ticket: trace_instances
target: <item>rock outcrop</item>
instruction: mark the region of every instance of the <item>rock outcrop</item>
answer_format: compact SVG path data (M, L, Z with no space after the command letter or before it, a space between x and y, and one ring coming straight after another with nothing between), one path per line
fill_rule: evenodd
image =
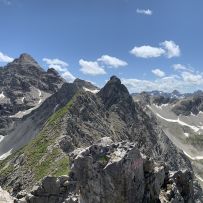
M41 105L43 101L51 95L57 92L66 81L57 74L51 68L47 72L43 69L40 66L30 55L26 54L22 54L19 58L15 59L15 60L4 67L0 68L0 135L6 136L15 126L15 121L22 117Z
M16 196L20 198L15 200L15 202L22 203L58 203L110 203L126 203L173 202L194 202L193 179L192 174L188 171L179 171L173 172L169 171L167 166L163 163L158 163L140 153L135 144L123 141L123 142L114 143L110 138L106 137L96 143L85 149L77 149L70 154L71 160L71 169L69 176L53 177L44 177L40 186L35 186L31 193L22 195L22 192Z
M173 112L177 114L175 115L183 115L187 116L192 114L196 115L200 112L203 112L203 92L199 92L198 94L196 93L193 95L176 103L172 109Z
M13 203L14 201L13 197L10 196L8 192L4 190L0 187L0 203Z

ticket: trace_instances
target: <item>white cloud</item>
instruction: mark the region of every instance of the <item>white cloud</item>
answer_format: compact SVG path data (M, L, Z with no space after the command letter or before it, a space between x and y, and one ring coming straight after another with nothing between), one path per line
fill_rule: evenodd
M76 79L68 70L61 75L67 82L72 82Z
M178 90L181 92L192 92L201 89L203 89L203 73L195 72L190 72L186 70L182 70L184 71L178 71L176 75L163 76L154 80L145 80L134 78L123 78L122 81L128 88L130 92L136 92L149 91L156 90L160 91L171 92L174 90ZM160 71L156 71L157 73Z
M173 66L171 67L173 67L175 71L186 71L193 72L193 68L192 68L189 66L184 65L180 64L173 64Z
M187 67L181 64L174 64L173 66L174 70L177 70L175 71L180 70L187 70Z
M152 72L153 74L159 77L164 77L165 76L165 72L161 71L163 70L157 69L153 69Z
M101 57L97 59L97 61L102 62L106 65L116 68L126 66L128 65L128 63L122 60L115 57L113 57L108 55L105 55L101 56Z
M69 66L68 63L65 62L59 59L55 58L56 59L43 58L43 61L48 64L49 68L53 68L58 71L60 72L64 72L66 71L68 66Z
M139 14L147 15L151 16L153 14L152 10L148 9L138 9L135 11Z
M161 48L157 47L153 47L148 45L143 45L145 46L136 47L136 46L129 52L132 54L136 56L137 57L146 58L159 57L165 53L165 50Z
M181 52L179 46L180 45L178 45L173 41L167 41L167 40L163 42L160 44L162 45L166 52L166 56L169 58L176 57L180 56Z
M203 84L203 77L202 75L197 73L198 74L192 74L194 73L184 71L184 72L181 73L181 75L184 81L189 83L196 84L196 85Z
M68 82L73 82L75 80L75 76L72 75L67 68L69 65L68 63L59 59L55 58L56 59L43 58L43 61L47 64L49 68L53 68L60 73L63 78Z
M180 56L181 53L179 45L178 45L173 41L167 41L167 40L165 41L160 43L160 46L162 47L153 47L149 45L144 45L139 47L135 46L130 52L132 54L136 56L137 57L146 58L159 57L163 55L164 55L168 58L176 57Z
M9 55L6 55L1 52L0 53L0 62L4 63L8 63L13 61L14 59L13 58L8 56Z
M98 63L95 61L86 61L82 59L81 60L80 58L79 63L81 67L80 71L84 74L91 75L102 75L106 74L106 73L103 67L100 67Z
M185 90L185 88L187 87L183 86L183 82L177 77L179 76L172 76L168 77L165 77L151 81L147 80L131 79L122 79L122 81L128 88L130 92L135 92L150 91L155 90L162 91L171 92L176 89L180 90L181 91Z

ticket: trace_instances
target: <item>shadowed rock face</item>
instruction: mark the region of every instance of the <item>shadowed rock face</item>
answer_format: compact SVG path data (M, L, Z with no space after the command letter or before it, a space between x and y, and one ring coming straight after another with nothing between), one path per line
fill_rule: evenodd
M80 189L80 196L81 202L98 203L111 203L115 202L120 203L126 203L141 202L144 194L144 180L143 161L140 154L138 149L132 144L128 143L120 143L107 146L103 145L94 145L90 147L75 157L74 162L73 161L74 166L72 172L78 181L78 186Z
M121 83L120 79L115 76L112 76L105 86L102 88L98 94L101 98L104 104L107 109L111 107L112 105L126 102L132 103L132 99L126 87L122 84Z

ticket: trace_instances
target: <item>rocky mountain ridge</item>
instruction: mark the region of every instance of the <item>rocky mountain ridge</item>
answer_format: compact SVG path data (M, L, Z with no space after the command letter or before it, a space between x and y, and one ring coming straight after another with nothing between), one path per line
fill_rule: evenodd
M125 142L115 143L108 137L104 137L100 141L89 147L77 149L70 154L72 167L69 176L53 177L45 177L40 185L34 187L30 194L28 194L21 192L17 197L16 202L20 203L25 202L36 202L51 203L57 202L76 203L80 202L87 203L130 203L141 202L145 203L152 202L193 202L194 198L192 175L189 171L179 171L173 172L169 171L167 166L163 163L157 163L140 153L134 143Z
M75 149L79 147L87 147L92 144L97 140L103 137L110 137L115 142L124 140L128 140L134 143L141 153L158 163L165 162L168 166L170 170L187 170L192 171L190 162L186 156L173 145L173 144L159 127L154 116L146 114L139 105L135 104L127 89L117 77L113 76L101 90L96 94L86 91L82 89L73 96L66 106L61 108L57 111L49 118L47 123L42 129L34 140L22 149L16 152L0 163L1 172L0 181L1 185L9 190L14 195L18 195L19 192L25 189L30 192L32 187L46 175L62 175L67 174L71 170L67 166L70 161L67 155ZM200 189L200 188L195 189L195 197Z
M203 184L203 149L203 125L202 121L203 119L203 115L201 109L202 95L202 91L199 91L185 98L180 98L175 100L171 100L167 97L161 96L152 96L146 93L134 96L134 101L140 105L145 109L145 112L152 113L155 115L158 120L159 125L163 130L169 138L178 148L183 150L184 154L191 160L195 174L195 175L203 187Z
M11 129L6 128L8 133L0 142L0 153L4 156L0 163L0 186L10 192L17 202L48 202L75 202L79 201L88 202L142 202L202 202L202 192L194 177L191 163L186 154L177 148L162 129L152 110L146 110L151 98L146 94L141 94L142 102L134 102L127 89L116 76L112 76L103 88L99 89L87 81L77 79L72 83L63 83L59 89L52 93L34 109L27 114L15 119L14 124ZM35 61L26 55L20 59L15 60L13 64L23 60L24 66L35 64L35 70L40 70ZM53 70L49 70L50 74L59 75Z
M54 93L58 91L65 82L54 69L48 69L47 72L41 68L37 62L28 54L21 54L19 58L15 59L15 60L4 67L0 68L0 135L3 136L7 135L7 132L11 129L16 119L21 118L25 115L30 113L34 109L39 107L44 100Z

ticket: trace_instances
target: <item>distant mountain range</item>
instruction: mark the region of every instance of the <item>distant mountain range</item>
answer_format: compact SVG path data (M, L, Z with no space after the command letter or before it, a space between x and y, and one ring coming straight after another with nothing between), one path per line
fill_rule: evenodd
M176 94L176 97L171 97L171 94L164 93L158 94L144 92L133 96L135 102L140 104L144 108L148 111L153 112L159 122L160 126L169 138L178 148L183 150L186 155L191 161L197 177L203 186L203 122L203 91L198 91L192 94L186 94L182 95L180 94Z

